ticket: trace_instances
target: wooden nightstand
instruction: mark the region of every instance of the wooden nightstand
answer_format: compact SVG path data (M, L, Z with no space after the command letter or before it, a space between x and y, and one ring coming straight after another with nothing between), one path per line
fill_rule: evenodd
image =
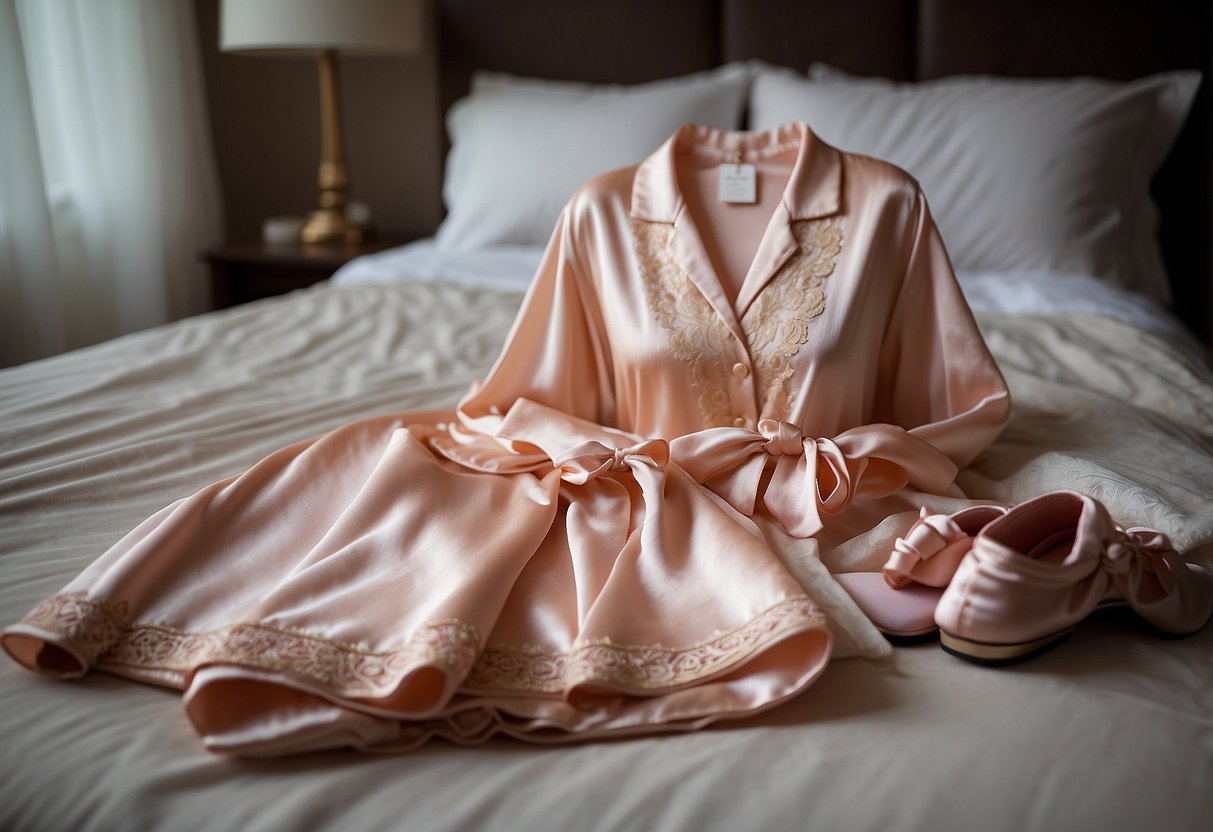
M212 307L218 309L306 287L329 277L341 266L355 257L403 244L414 238L399 235L381 237L364 243L339 246L305 246L301 244L270 244L259 240L225 245L205 251L200 258L209 264L212 289Z

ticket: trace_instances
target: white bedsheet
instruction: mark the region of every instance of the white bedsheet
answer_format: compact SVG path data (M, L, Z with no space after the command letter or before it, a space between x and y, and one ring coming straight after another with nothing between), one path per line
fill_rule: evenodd
M525 292L538 268L544 251L544 247L527 245L500 246L464 251L439 248L434 238L424 238L404 245L361 256L346 263L330 279L334 284L412 282L425 281L448 282L463 286Z
M1156 303L1091 276L1026 270L1007 272L958 272L958 279L969 304L975 311L1026 314L1081 313L1111 317L1168 337L1190 349L1202 349L1174 315ZM495 247L466 251L440 249L432 238L426 238L354 259L340 268L331 281L336 284L435 281L465 286L524 292L538 269L544 247L520 245Z
M733 830L848 829L1033 830L1204 830L1213 808L1213 626L1186 640L1159 639L1126 615L1104 615L1078 628L1071 642L1023 666L992 671L960 662L931 644L897 648L889 660L837 660L805 695L755 720L692 734L546 749L501 739L471 750L438 742L396 758L333 752L304 758L250 762L208 756L192 735L176 694L97 674L75 683L51 682L0 660L0 829L102 829ZM246 468L273 449L355 418L381 412L450 406L496 355L521 295L445 284L326 286L205 316L0 373L0 618L14 621L151 512L203 485ZM970 492L1017 500L1057 487L1078 487L1102 498L1125 521L1157 524L1207 564L1213 557L1213 391L1207 370L1162 338L1119 320L1088 315L984 315L979 318L1012 388L1016 411L1006 433L961 479Z

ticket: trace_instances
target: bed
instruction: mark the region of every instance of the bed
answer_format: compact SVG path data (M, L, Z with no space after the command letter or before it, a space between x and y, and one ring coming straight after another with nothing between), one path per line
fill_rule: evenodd
M1 662L0 827L15 829L773 829L1206 829L1213 811L1213 627L1185 639L1161 639L1127 614L1109 613L1084 622L1069 643L1016 668L984 669L945 655L934 642L898 647L881 659L837 659L806 693L760 716L695 733L547 748L497 738L472 750L437 741L398 757L333 751L273 761L210 756L196 742L176 694L96 673L70 685L51 682ZM355 261L328 285L187 320L0 373L0 563L0 617L13 622L143 519L175 499L247 467L277 448L369 414L448 408L489 367L511 323L539 251L532 241L464 251L437 240ZM1049 3L987 4L957 0L818 2L534 2L510 4L447 0L436 4L443 108L467 94L474 69L600 84L652 82L759 58L773 65L745 74L751 123L784 106L878 104L960 92L928 86L932 79L976 72L1020 78L1089 75L1128 80L1167 70L1210 68L1211 11L1205 4ZM982 246L957 257L961 281L1016 402L1008 429L959 479L967 494L1009 502L1068 487L1102 499L1119 519L1159 527L1195 562L1213 566L1213 381L1200 340L1209 336L1212 96L1201 87L1153 184L1167 284L1140 291L1171 295L1185 322L1124 287L1138 272L1120 255L1085 272L987 261ZM837 547L827 565L843 572L869 554ZM857 75L925 83L893 89ZM812 122L829 139L828 113ZM808 100L823 89L846 97Z

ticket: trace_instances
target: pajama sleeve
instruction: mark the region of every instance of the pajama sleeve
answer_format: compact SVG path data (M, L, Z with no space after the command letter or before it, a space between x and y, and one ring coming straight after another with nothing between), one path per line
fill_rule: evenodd
M968 464L1000 433L1010 414L1010 400L1006 384L981 335L956 280L942 242L923 196L919 191L913 219L913 231L905 273L881 349L875 410L878 421L894 424L941 450L960 468Z
M611 380L609 350L593 289L579 256L577 210L574 202L561 215L542 261L498 359L486 379L471 391L460 404L460 417L465 426L482 433L499 433L504 418L520 403L530 412L541 410L597 424L610 424L615 410Z

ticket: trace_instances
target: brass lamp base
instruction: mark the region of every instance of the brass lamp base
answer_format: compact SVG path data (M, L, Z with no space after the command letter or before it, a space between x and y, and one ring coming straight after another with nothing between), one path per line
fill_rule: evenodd
M319 208L310 214L300 233L300 242L306 245L330 245L357 244L370 237L370 229L365 223L351 223L346 216L348 185L342 137L337 54L335 50L328 49L321 52L318 65L320 86L321 122L321 160L318 173L318 182L320 190Z
M367 226L354 224L346 220L342 212L328 208L321 208L312 212L300 232L300 242L306 245L324 245L359 244L370 237L370 230Z

